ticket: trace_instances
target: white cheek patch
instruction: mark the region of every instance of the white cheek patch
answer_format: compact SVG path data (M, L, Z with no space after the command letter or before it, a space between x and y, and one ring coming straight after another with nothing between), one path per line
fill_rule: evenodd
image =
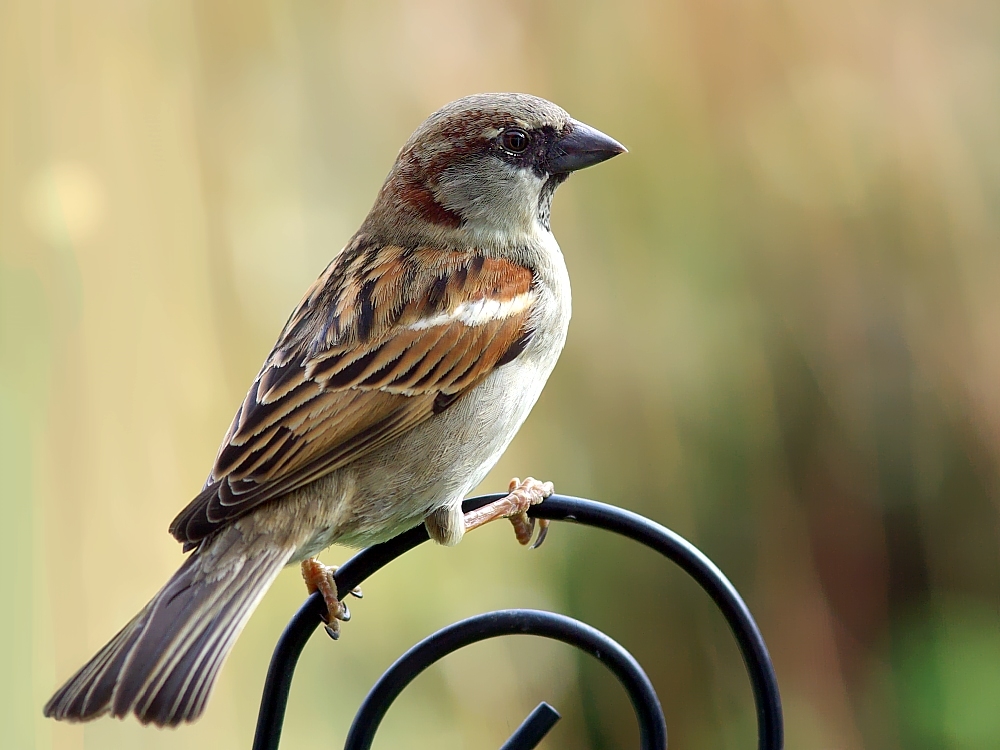
M422 330L455 322L459 322L470 327L484 325L494 321L507 319L523 312L535 301L534 292L526 292L506 301L484 298L462 303L451 310L418 320L408 326L408 330Z

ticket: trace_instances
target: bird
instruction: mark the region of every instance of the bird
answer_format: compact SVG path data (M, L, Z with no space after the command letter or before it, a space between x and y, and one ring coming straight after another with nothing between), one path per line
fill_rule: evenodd
M267 589L285 565L300 564L308 589L324 594L327 630L335 637L348 614L337 593L332 571L315 557L332 544L363 548L423 523L433 541L455 546L468 531L494 519L510 518L519 542L529 544L535 530L525 511L552 493L552 483L513 478L506 497L465 516L461 502L497 462L534 405L563 348L571 315L571 288L566 263L549 225L554 191L571 173L627 152L620 143L544 99L523 93L474 94L451 102L429 116L405 142L361 227L312 285L292 313L232 421L203 489L174 519L169 530L189 554L172 578L120 632L56 692L44 708L45 716L72 721L133 715L143 724L174 726L197 719L203 712L226 656Z

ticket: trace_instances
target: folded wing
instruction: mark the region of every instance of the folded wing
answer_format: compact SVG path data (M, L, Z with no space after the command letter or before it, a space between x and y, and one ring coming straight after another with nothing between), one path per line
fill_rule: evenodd
M382 446L445 409L496 369L518 356L533 334L532 313L536 299L532 271L517 264L472 253L366 245L362 237L334 260L296 309L234 418L203 491L172 522L171 533L189 547L265 502L272 501Z

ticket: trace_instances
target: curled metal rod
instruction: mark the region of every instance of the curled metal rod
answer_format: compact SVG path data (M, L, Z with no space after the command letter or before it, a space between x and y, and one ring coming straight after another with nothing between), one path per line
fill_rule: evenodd
M783 746L783 725L780 698L772 664L761 634L742 598L724 575L703 553L677 534L642 516L616 507L583 499L554 495L529 511L529 515L539 518L574 522L618 533L656 550L685 570L711 597L722 612L736 639L749 675L757 713L759 750L781 750ZM254 750L277 750L282 724L295 665L310 635L321 622L325 608L320 594L313 593L289 622L276 647L266 678L253 746ZM363 550L339 568L335 576L339 591L350 591L379 569L429 538L422 524L385 543ZM469 499L462 506L466 513L504 496L496 494Z
M608 667L626 689L639 722L641 750L666 750L666 726L656 693L648 678L631 654L606 635L588 625L560 614L533 610L502 610L471 617L442 629L413 647L387 670L369 693L357 714L348 735L344 750L369 750L380 723L390 705L413 679L439 659L468 645L494 637L519 634L535 635L561 641L585 650ZM537 741L525 747L533 748Z

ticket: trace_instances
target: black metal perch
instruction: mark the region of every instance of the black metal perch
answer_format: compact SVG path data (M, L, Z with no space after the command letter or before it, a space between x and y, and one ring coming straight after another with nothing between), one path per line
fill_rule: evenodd
M368 750L381 720L396 697L422 671L442 657L469 644L501 635L528 634L551 638L574 645L595 656L613 672L628 692L640 726L640 747L644 750L666 749L666 728L658 698L644 672L631 655L611 638L585 624L561 615L530 610L505 610L472 617L438 631L408 651L378 680L355 717L344 750ZM783 749L783 722L777 682L763 638L743 600L725 576L703 553L677 534L638 514L590 500L554 495L529 511L536 518L574 522L618 533L658 551L692 576L720 608L735 636L749 674L757 712L759 750ZM276 646L266 678L253 746L254 750L278 750L283 719L296 663L310 635L321 622L325 607L319 593L310 596L289 623ZM339 568L335 577L339 591L350 591L385 565L429 538L421 525L385 543L363 550ZM500 750L529 750L535 747L560 717L547 703L541 703ZM503 496L499 494L468 499L462 506L467 513Z

